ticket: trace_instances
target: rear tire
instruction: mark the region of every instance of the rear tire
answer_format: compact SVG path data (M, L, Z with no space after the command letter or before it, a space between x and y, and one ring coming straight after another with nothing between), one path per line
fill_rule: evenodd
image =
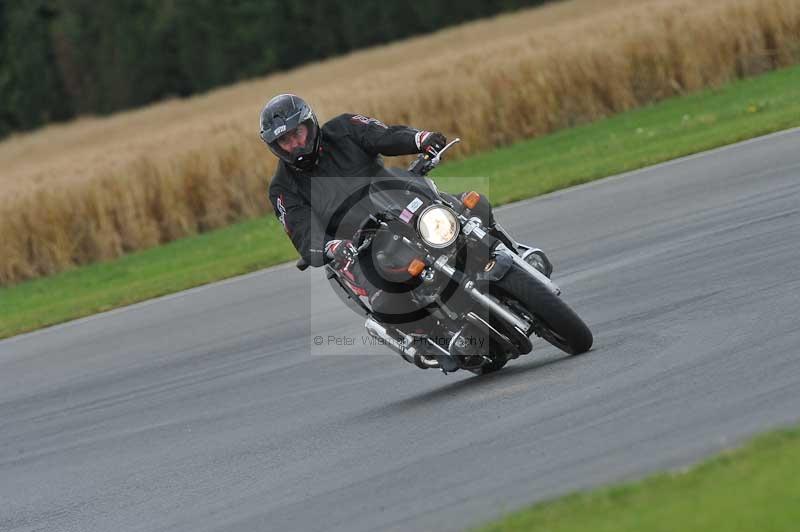
M538 322L529 333L534 332L559 349L572 355L584 353L591 348L593 341L592 333L583 321L564 301L554 294L544 285L514 264L502 279L493 283L489 291L496 296L510 298L516 301Z

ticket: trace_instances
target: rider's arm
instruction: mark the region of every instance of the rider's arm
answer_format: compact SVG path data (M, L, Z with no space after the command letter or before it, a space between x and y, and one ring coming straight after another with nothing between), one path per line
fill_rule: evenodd
M269 195L275 214L300 255L310 266L323 266L328 259L325 255L325 238L317 223L310 206L298 195L290 190L275 185L274 179L269 188Z
M334 119L345 128L351 138L367 152L375 155L379 154L389 156L406 155L419 153L420 149L415 138L419 131L408 126L398 125L388 126L376 119L360 115L344 114Z

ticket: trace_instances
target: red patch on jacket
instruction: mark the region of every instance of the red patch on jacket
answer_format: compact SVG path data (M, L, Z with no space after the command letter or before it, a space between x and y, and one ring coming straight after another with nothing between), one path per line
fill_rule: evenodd
M352 122L366 125L373 124L377 125L385 129L389 128L384 123L374 118L367 117L362 115L355 115L350 118Z

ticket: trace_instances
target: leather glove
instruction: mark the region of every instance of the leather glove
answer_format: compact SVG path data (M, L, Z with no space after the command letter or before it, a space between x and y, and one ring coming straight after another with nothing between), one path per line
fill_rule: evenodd
M354 260L358 252L356 248L351 240L330 240L325 245L325 254L334 264L337 269L347 265Z
M442 148L446 145L447 141L446 137L440 132L420 131L415 134L415 141L420 153L424 153L431 157L435 157Z

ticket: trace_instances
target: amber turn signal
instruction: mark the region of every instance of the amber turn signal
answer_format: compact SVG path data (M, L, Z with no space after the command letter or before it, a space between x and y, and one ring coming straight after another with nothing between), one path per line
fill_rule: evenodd
M462 201L463 205L469 209L473 209L478 203L480 199L480 194L475 191L471 191L463 196Z
M424 269L426 265L424 261L418 258L414 258L410 263L407 269L407 271L412 277L416 277L420 275Z

